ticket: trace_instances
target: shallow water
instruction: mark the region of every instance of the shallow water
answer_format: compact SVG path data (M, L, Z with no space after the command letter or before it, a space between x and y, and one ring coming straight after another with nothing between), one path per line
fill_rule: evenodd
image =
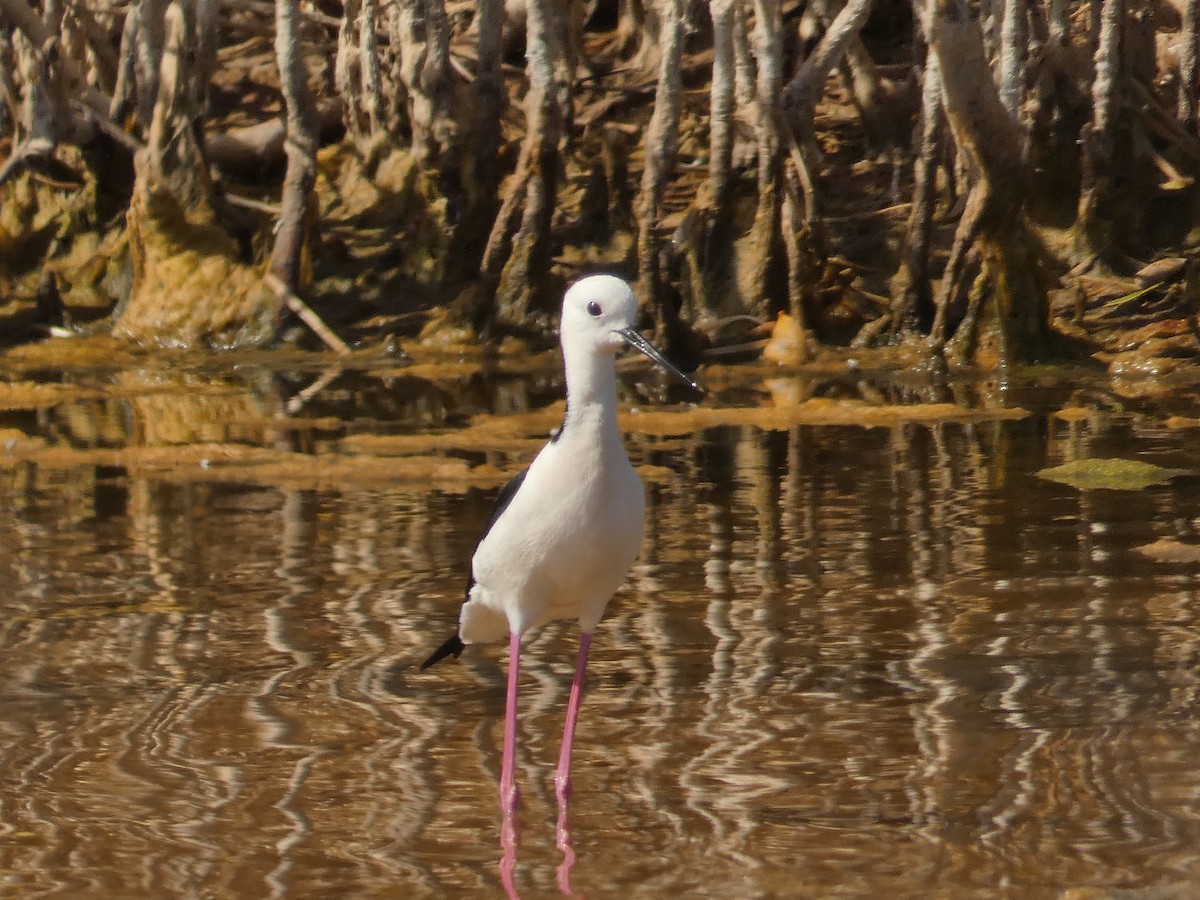
M747 408L699 431L631 418L630 451L648 483L649 523L641 560L596 633L576 752L566 857L557 844L553 775L577 639L573 626L551 626L529 640L524 653L518 774L523 793L514 882L521 895L756 897L1060 895L1191 895L1200 888L1200 735L1197 617L1200 493L1189 475L1140 491L1084 491L1036 478L1036 470L1075 458L1117 456L1200 470L1194 430L1168 428L1165 411L1119 400L1091 375L949 387L785 378L761 391L756 374L722 373L705 407ZM501 647L477 648L424 673L415 667L453 628L471 549L499 485L525 462L561 414L554 370L482 372L478 366L277 372L253 358L234 365L181 359L169 369L13 367L7 379L43 387L8 397L0 424L0 552L6 613L0 626L0 895L130 897L500 896L498 779L505 668ZM913 403L950 396L983 413L918 422L879 416L879 400ZM856 400L863 425L816 425L786 411L809 395ZM1182 543L1183 562L1166 562L1137 548L1163 540ZM627 386L626 401L647 414L664 397Z

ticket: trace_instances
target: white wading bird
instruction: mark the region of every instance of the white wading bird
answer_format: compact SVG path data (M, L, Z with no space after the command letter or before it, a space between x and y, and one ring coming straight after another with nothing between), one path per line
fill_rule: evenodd
M450 655L457 657L467 644L509 639L509 664L501 786L502 808L511 814L519 800L514 773L520 641L527 630L557 619L577 618L582 632L556 777L556 795L562 804L570 794L570 758L592 632L638 554L643 532L644 502L642 483L627 458L617 425L616 351L628 344L697 390L697 385L673 365L633 328L637 309L636 298L624 280L598 274L576 282L564 296L560 328L567 393L567 410L562 427L526 469L502 489L472 558L471 573L457 631L423 663L424 669Z

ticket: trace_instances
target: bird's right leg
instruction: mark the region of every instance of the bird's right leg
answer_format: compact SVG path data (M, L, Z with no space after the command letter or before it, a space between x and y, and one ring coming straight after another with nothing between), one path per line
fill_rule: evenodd
M586 668L592 633L585 630L581 635L575 674L570 690L566 720L558 767L556 774L556 794L560 808L565 808L571 793L570 772L570 764L575 732L586 673Z
M517 708L517 692L519 680L520 654L520 634L512 631L510 638L508 681L506 703L505 730L500 787L502 807L506 816L513 815L519 802L519 792L515 779L515 755Z

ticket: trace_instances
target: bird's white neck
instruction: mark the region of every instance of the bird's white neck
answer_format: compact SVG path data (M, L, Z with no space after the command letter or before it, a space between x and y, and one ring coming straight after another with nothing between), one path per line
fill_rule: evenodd
M568 405L562 433L562 442L581 440L593 443L599 440L621 443L616 421L617 397L617 386L613 354L591 352L574 353L564 347L564 358Z

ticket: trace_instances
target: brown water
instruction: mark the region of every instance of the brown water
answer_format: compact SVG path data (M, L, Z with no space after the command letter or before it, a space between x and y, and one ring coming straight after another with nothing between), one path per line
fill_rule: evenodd
M518 774L523 793L514 883L523 897L554 897L563 886L588 897L995 896L1191 896L1200 891L1200 697L1197 562L1163 562L1136 549L1161 540L1200 544L1200 492L1191 476L1139 491L1083 491L1035 478L1038 468L1085 456L1118 456L1200 470L1194 431L1167 428L1164 412L1120 401L1093 377L960 386L943 393L865 382L778 380L764 393L753 374L717 374L706 406L757 410L702 430L634 418L628 444L648 483L649 523L642 559L597 631L577 746L567 861L557 845L553 776L577 638L573 626L550 626L528 642L524 658ZM251 358L236 365L177 360L170 371L135 367L72 369L10 364L10 388L0 434L0 556L5 608L0 634L0 895L79 897L501 896L498 779L504 681L502 647L478 648L424 673L415 666L453 627L471 548L500 483L526 461L561 413L554 371L481 373L476 366L273 372ZM970 421L887 421L872 404L947 398L986 408ZM858 400L862 425L810 425L787 404L810 394ZM625 399L645 412L659 407L631 388ZM1024 418L1002 418L999 406L1028 409Z

